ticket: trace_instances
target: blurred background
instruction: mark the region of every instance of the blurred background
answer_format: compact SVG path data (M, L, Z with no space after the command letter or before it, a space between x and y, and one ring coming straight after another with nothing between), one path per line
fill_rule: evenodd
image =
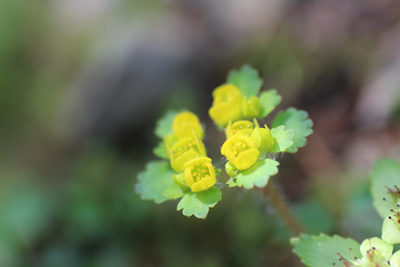
M224 198L210 213L206 220L186 217L176 210L177 200L158 205L141 199L134 191L137 175L148 161L156 159L152 152L158 141L153 132L156 121L168 108L186 108L197 113L206 126L206 145L215 165L222 168L224 162L219 152L224 137L215 128L207 113L212 102L211 91L224 82L228 71L247 63L258 69L264 80L264 89L276 88L284 98L277 110L293 106L307 111L314 122L314 134L308 138L308 145L295 154L284 154L276 180L308 233L340 234L357 240L380 235L381 220L371 205L368 174L375 159L385 156L400 157L400 2L395 0L337 1L321 0L173 0L155 1L133 0L1 0L0 8L0 267L127 266L255 266L292 267L303 266L292 252L288 241L291 235L260 192L225 187L226 175L219 179ZM265 119L266 124L271 122L276 112Z

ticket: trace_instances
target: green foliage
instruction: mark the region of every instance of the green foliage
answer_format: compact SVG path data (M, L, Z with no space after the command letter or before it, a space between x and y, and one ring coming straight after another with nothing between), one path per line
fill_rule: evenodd
M167 135L170 133L172 133L172 122L175 116L182 111L172 110L168 110L164 115L164 116L157 121L155 131L155 135L161 139L162 139Z
M146 166L146 170L138 174L138 183L135 188L137 193L140 194L142 199L149 200L153 200L157 203L162 203L170 198L162 194L170 188L174 182L171 176L176 173L170 168L169 162L165 161L150 161Z
M271 132L272 136L274 140L274 145L270 152L275 153L279 152L283 152L285 151L293 145L293 141L290 140L292 140L294 136L294 132L291 130L285 130L285 126L281 125L281 126L272 129Z
M331 214L324 208L320 205L316 203L311 201L306 201L308 202L301 203L293 206L293 210L302 226L304 227L305 232L312 234L328 233L332 231L333 225L333 219Z
M169 158L167 150L163 142L164 141L160 141L156 147L153 150L154 155L158 156L159 158L166 159L168 160Z
M261 112L260 110L259 118L263 118L265 117L272 112L275 108L275 107L281 103L282 98L277 92L275 89L269 89L271 90L264 91L261 93L259 97L261 106Z
M244 96L248 97L255 96L258 94L263 83L263 80L259 76L259 72L248 65L244 65L238 70L231 70L228 75L227 80L227 84L233 84L238 87Z
M226 172L232 178L226 183L231 187L237 186L249 189L256 187L263 188L268 184L270 176L277 174L279 162L265 157L270 153L288 152L295 153L298 149L306 144L306 137L312 133L312 122L305 111L299 111L290 107L287 111L279 113L272 125L271 135L274 141L274 147L266 149L245 167L241 167L242 171L237 170L235 166L228 162L225 167ZM178 176L173 176L174 172L168 162L150 162L144 172L138 173L139 182L135 189L143 199L149 199L159 203L172 199L182 198L178 205L178 210L183 210L183 214L189 216L194 215L199 218L205 218L210 207L214 206L221 198L221 191L214 187L206 191L195 193L188 188L183 173ZM227 84L233 84L240 89L246 109L244 116L264 118L275 109L282 99L275 89L264 91L257 97L263 83L258 71L247 65L243 65L240 69L230 71L227 77ZM156 124L155 133L158 138L163 139L172 137L172 124L179 111L169 110ZM155 155L163 159L169 159L168 153L162 140L152 151ZM242 157L240 164L247 160ZM217 168L216 177L221 172ZM209 109L214 112L219 109ZM178 179L176 185L173 179ZM242 98L237 102L241 104ZM218 113L225 114L223 110ZM172 142L178 141L172 138ZM223 104L229 106L228 102Z
M221 200L222 193L217 187L212 187L206 191L198 192L197 193L191 192L187 193L178 204L177 210L183 210L183 215L188 216L194 215L198 218L202 218L203 220L207 216L209 209L215 206L217 202Z
M237 178L233 178L228 181L228 185L232 187L235 186L243 187L247 189L251 189L255 186L261 188L265 187L269 180L270 176L278 174L278 168L279 162L275 161L271 159L267 158L262 160L257 161L252 167L244 171L238 172Z
M308 118L308 113L302 110L298 110L294 108L288 108L287 110L279 113L274 120L271 127L275 128L281 125L285 125L287 130L293 130L295 135L292 140L294 144L284 152L295 153L299 150L297 149L306 146L306 137L313 133L312 128L313 124L312 120Z
M389 189L396 191L394 185L400 186L400 164L396 160L389 158L385 158L387 159L382 159L375 162L373 170L370 175L371 181L372 181L371 190L374 201L373 204L376 209L381 217L384 218L390 214L390 210L395 208L398 200L396 196L400 196L400 194L389 194Z
M360 258L361 254L359 251L360 244L352 239L348 238L344 238L336 235L332 237L322 234L318 236L306 235L304 234L299 237L290 239L294 248L293 252L300 257L303 263L310 267L331 267L335 262L338 266L342 266L342 264L337 253L340 253L344 258L353 259L353 257L350 252L349 248L352 248L352 251L355 257Z
M177 199L183 197L187 192L184 191L178 184L174 183L173 182L170 187L163 192L163 195L168 198L171 199Z

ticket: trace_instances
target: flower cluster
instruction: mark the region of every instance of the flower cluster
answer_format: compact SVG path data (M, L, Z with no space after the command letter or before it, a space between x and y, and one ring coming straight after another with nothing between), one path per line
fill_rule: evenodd
M240 171L246 170L255 164L258 159L263 157L271 150L274 145L274 141L270 130L265 124L265 128L261 128L255 119L254 123L242 120L234 123L229 122L228 126L225 132L227 140L226 140L221 149L221 154L225 155L231 165L235 168Z
M400 251L398 251L392 255L393 251L393 245L388 244L384 241L379 238L375 237L363 241L360 247L360 251L362 256L361 260L354 257L351 260L347 259L338 253L340 259L345 267L354 267L358 266L363 267L373 267L380 266L378 267L391 266L400 267ZM336 265L335 263L332 265Z
M212 106L209 110L209 114L212 119L221 127L226 127L229 122L234 122L243 119L258 117L261 109L260 99L256 96L247 97L243 95L238 87L232 84L227 84L218 87L214 90L212 94L214 99Z
M208 114L220 130L224 129L226 138L221 148L221 154L227 158L225 169L230 178L226 183L231 187L236 186L251 189L255 187L264 188L268 183L270 177L277 174L279 162L269 157L268 154L284 152L296 153L298 149L306 144L306 137L312 133L312 122L305 111L290 108L277 114L271 124L271 131L265 124L262 128L255 119L262 119L272 112L281 101L281 97L274 88L260 92L263 82L259 75L258 71L247 65L243 65L239 70L233 70L229 72L226 83L216 88L212 93L214 100ZM190 112L181 112L170 110L157 122L155 133L161 140L153 150L154 154L163 160L149 162L146 166L146 170L138 174L138 182L136 189L143 199L153 200L157 203L180 198L177 209L187 216L193 215L199 218L205 218L210 208L214 207L221 199L222 193L220 189L214 186L221 170L213 168L212 161L207 155L203 141L204 131L197 116Z
M181 112L173 118L172 127L173 133L166 136L163 141L166 147L172 168L177 172L182 174L172 176L174 180L180 187L184 189L188 187L194 192L206 191L216 183L216 175L215 170L211 163L211 159L207 157L205 148L202 139L204 131L196 115L190 112Z
M392 214L385 218L382 229L382 239L388 243L391 244L395 244L400 243L400 204L396 204L398 209L394 210L392 209L390 210Z

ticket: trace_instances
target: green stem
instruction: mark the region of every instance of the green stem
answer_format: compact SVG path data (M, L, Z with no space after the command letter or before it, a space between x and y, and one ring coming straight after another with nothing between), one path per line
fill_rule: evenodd
M272 205L281 218L282 218L288 227L293 232L295 236L299 236L303 232L304 232L302 227L295 216L291 211L285 199L285 198L277 187L273 178L270 178L267 186L263 191L267 198L269 198Z

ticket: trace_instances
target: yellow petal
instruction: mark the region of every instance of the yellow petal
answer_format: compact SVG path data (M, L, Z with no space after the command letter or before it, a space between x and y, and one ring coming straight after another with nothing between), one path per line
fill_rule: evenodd
M249 149L253 148L257 148L257 144L256 143L251 137L244 135L243 135L239 137L240 140L248 145Z
M182 112L175 116L175 117L172 124L172 128L175 136L179 139L187 137L192 137L193 135L193 131L201 140L203 136L203 129L197 116L191 112Z
M239 120L241 121L237 121L234 123L229 122L228 126L225 132L227 140L228 139L234 135L239 133L240 132L244 133L246 135L250 135L252 132L254 127L252 122L245 120Z
M207 156L206 151L204 144L201 139L202 138L200 138L196 135L194 135L194 137L196 141L195 141L194 145L197 146L197 147L199 151L201 156L205 157Z
M185 169L184 176L187 184L190 188L195 182L191 172L190 167L189 167Z
M210 116L216 123L222 127L224 127L231 121L235 121L240 119L242 114L241 113L243 99L240 90L235 86L231 84L220 86L213 91L213 95L214 99L213 104L209 111Z
M224 127L231 121L235 121L240 119L241 117L241 112L240 108L235 108L232 104L228 103L220 103L220 104L212 106L209 110L209 114L210 116L219 126Z
M211 159L207 157L201 157L189 161L185 163L185 177L187 184L193 192L198 192L206 190L213 186L216 182L216 175L214 167L211 163ZM209 172L203 178L204 173L197 173L197 179L196 177L197 182L193 179L192 167L197 167L200 166L205 166Z
M189 167L193 165L199 165L203 163L210 162L211 164L212 160L210 158L206 157L199 157L188 161L184 164L185 168Z
M243 152L238 155L234 163L232 164L239 170L245 170L249 168L255 164L258 158L259 154L259 150L255 148L253 148Z
M191 150L188 151L182 154L175 159L171 160L171 167L177 172L183 172L185 169L184 164L189 161L199 157L201 157L201 156L198 152Z
M235 85L231 84L225 84L227 85L222 85L218 87L214 90L212 94L214 99L213 104L214 105L219 104L223 102L228 102L235 106L236 107L241 107L243 99L241 91Z
M191 190L194 192L198 192L207 190L213 186L214 186L216 182L216 178L215 177L207 176L207 177L198 182L197 182L191 186Z

